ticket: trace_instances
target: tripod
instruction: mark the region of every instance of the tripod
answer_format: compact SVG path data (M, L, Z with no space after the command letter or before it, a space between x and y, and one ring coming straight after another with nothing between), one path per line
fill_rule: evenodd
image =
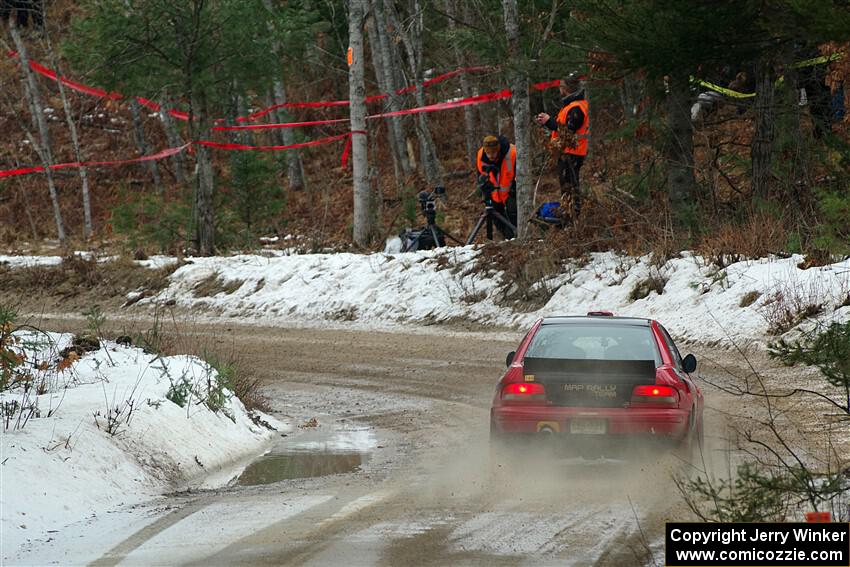
M423 213L426 218L427 225L418 232L413 238L402 243L402 252L407 252L413 250L417 250L444 246L446 237L459 245L463 244L462 242L447 232L436 223L436 210L433 201L428 201L424 209ZM434 246L420 246L423 240L432 239Z
M511 229L516 236L517 228L503 215L494 209L492 204L486 204L484 210L481 214L475 226L471 232L466 242L467 245L472 244L482 227L486 223L486 236L488 240L493 240L493 223L497 222L501 223L503 227L507 227Z

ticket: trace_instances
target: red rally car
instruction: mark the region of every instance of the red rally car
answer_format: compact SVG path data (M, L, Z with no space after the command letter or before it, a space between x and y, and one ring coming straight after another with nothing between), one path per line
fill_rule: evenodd
M663 440L674 446L690 450L702 443L703 421L703 395L689 374L695 371L697 360L691 353L683 358L666 329L655 320L614 316L609 312L592 312L585 316L548 317L537 321L523 339L517 350L506 355L507 370L498 383L491 407L491 442L527 440L544 436L557 437L568 447L597 449L622 441L631 442L638 438Z

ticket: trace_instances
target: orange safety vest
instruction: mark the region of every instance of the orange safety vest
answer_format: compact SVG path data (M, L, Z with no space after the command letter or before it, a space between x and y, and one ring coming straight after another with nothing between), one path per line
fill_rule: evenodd
M584 114L584 121L576 133L577 142L575 147L565 147L564 152L580 156L587 156L590 127L589 124L589 106L587 100L578 100L572 102L563 108L559 113L556 120L559 125L566 125L569 112L575 107L579 107ZM551 139L555 140L558 136L556 131L551 132Z
M508 199L512 183L515 177L516 165L516 148L514 144L510 144L510 148L508 153L503 159L498 178L491 172L489 173L490 181L495 189L491 192L491 197L494 202L501 203L505 203ZM480 174L484 174L482 159L484 155L484 147L479 149L477 156L477 167Z

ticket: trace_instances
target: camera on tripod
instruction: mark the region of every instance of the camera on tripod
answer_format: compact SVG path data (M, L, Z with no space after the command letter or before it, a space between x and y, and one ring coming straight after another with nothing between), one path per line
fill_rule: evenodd
M422 214L424 215L429 226L434 225L436 221L437 201L445 202L446 196L446 192L445 188L441 186L437 186L431 191L422 191L418 194L418 198Z
M420 191L417 196L421 212L426 219L427 225L419 229L406 229L399 235L402 241L402 252L429 249L444 246L446 237L460 245L460 241L444 231L436 222L437 201L445 203L446 197L446 188L438 186L431 191Z

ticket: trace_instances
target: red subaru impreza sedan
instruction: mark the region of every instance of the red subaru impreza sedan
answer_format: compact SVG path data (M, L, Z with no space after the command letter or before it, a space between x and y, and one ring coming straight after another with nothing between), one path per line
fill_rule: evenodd
M548 317L537 321L523 339L516 351L507 355L507 370L498 383L491 407L491 442L528 441L546 436L564 441L564 445L584 452L639 439L658 439L687 450L702 444L703 424L703 395L690 375L698 364L692 353L682 358L667 329L653 319L615 317L609 312L599 311L583 316Z

